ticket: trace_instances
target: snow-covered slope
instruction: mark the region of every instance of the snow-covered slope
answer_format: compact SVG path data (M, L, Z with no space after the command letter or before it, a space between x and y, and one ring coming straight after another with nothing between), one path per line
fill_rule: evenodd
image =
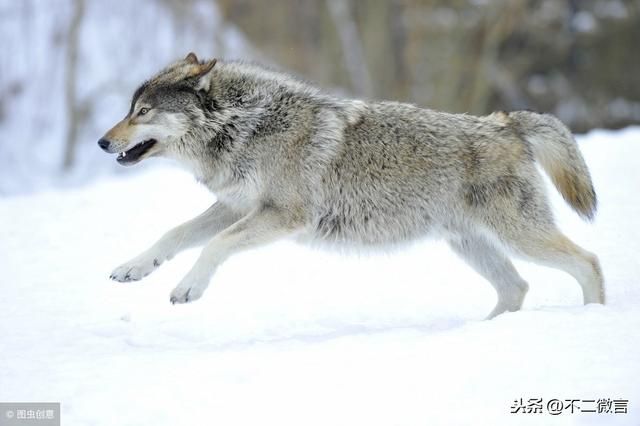
M483 321L495 302L493 289L452 254L444 244L426 241L388 256L345 257L284 242L233 257L219 271L201 301L172 307L168 295L195 259L197 251L185 252L140 283L118 284L107 280L112 268L139 252L172 226L204 210L214 198L183 172L165 167L73 191L0 199L0 401L62 401L63 425L302 425L464 425L563 424L640 425L640 202L640 127L617 132L594 131L580 140L600 197L600 211L594 224L583 224L551 190L561 226L572 239L600 256L607 283L608 306L581 306L579 285L563 273L530 264L516 264L531 287L523 311ZM510 414L510 407L516 399L629 399L628 414L568 413Z

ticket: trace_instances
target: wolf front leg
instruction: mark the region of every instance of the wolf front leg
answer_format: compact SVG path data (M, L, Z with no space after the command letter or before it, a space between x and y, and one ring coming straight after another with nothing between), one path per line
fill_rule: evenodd
M149 274L165 261L170 259L178 253L183 250L203 244L219 232L232 224L241 217L224 204L217 202L200 215L172 229L166 233L152 246L147 250L131 260L116 268L112 273L110 278L119 282L137 281Z
M241 250L255 247L272 242L278 239L292 234L303 226L303 220L289 211L270 206L263 206L255 210L214 237L204 249L193 267L173 291L170 296L171 303L187 303L199 299L207 287L217 268L231 255Z

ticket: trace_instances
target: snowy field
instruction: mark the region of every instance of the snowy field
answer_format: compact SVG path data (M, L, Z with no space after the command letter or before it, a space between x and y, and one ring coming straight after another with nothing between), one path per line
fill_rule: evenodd
M593 175L601 206L595 223L584 223L552 192L560 227L576 242L600 256L606 280L607 306L581 306L580 288L567 274L522 262L516 265L531 286L523 311L484 321L496 301L492 287L453 255L443 242L424 242L392 254L347 257L283 242L232 257L219 271L202 299L192 304L171 306L168 294L196 259L197 251L185 252L139 283L119 284L107 279L112 269L147 247L166 230L204 210L214 199L185 172L161 166L141 175L130 170L123 179L102 181L87 188L0 199L0 401L62 401L62 425L629 425L640 424L640 127L616 132L595 131L579 139ZM570 413L510 414L510 408L518 398L569 399L629 399L627 414Z

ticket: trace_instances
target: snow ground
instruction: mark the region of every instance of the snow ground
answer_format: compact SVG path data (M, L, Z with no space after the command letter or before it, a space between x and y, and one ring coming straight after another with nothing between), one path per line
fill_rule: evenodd
M141 251L167 229L205 209L214 199L186 173L168 168L103 182L83 189L0 199L0 401L62 401L63 425L272 425L640 425L640 227L640 199L636 193L640 187L640 127L616 132L595 131L581 138L582 149L592 170L600 200L600 211L594 224L585 224L552 192L560 225L571 238L600 256L607 283L608 306L581 306L579 285L563 273L525 263L516 264L531 287L523 311L483 321L495 302L493 289L452 254L444 244L426 241L391 255L345 257L284 242L233 257L220 270L203 298L193 304L170 306L169 293L196 258L197 251L185 252L140 283L120 284L107 280L111 269ZM515 398L629 399L628 414L509 414Z

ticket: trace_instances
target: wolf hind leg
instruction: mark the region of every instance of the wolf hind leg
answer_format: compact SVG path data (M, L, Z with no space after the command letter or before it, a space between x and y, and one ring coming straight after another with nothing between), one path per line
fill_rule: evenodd
M528 290L528 285L518 273L511 262L500 249L488 241L485 237L475 235L458 238L452 238L447 241L454 252L483 277L488 280L497 292L498 302L486 319L490 319L504 312L520 310L525 296Z
M580 247L559 231L554 229L550 232L529 232L507 243L526 259L536 263L565 271L575 278L582 288L584 304L594 303L605 304L604 281L599 261L597 256Z

